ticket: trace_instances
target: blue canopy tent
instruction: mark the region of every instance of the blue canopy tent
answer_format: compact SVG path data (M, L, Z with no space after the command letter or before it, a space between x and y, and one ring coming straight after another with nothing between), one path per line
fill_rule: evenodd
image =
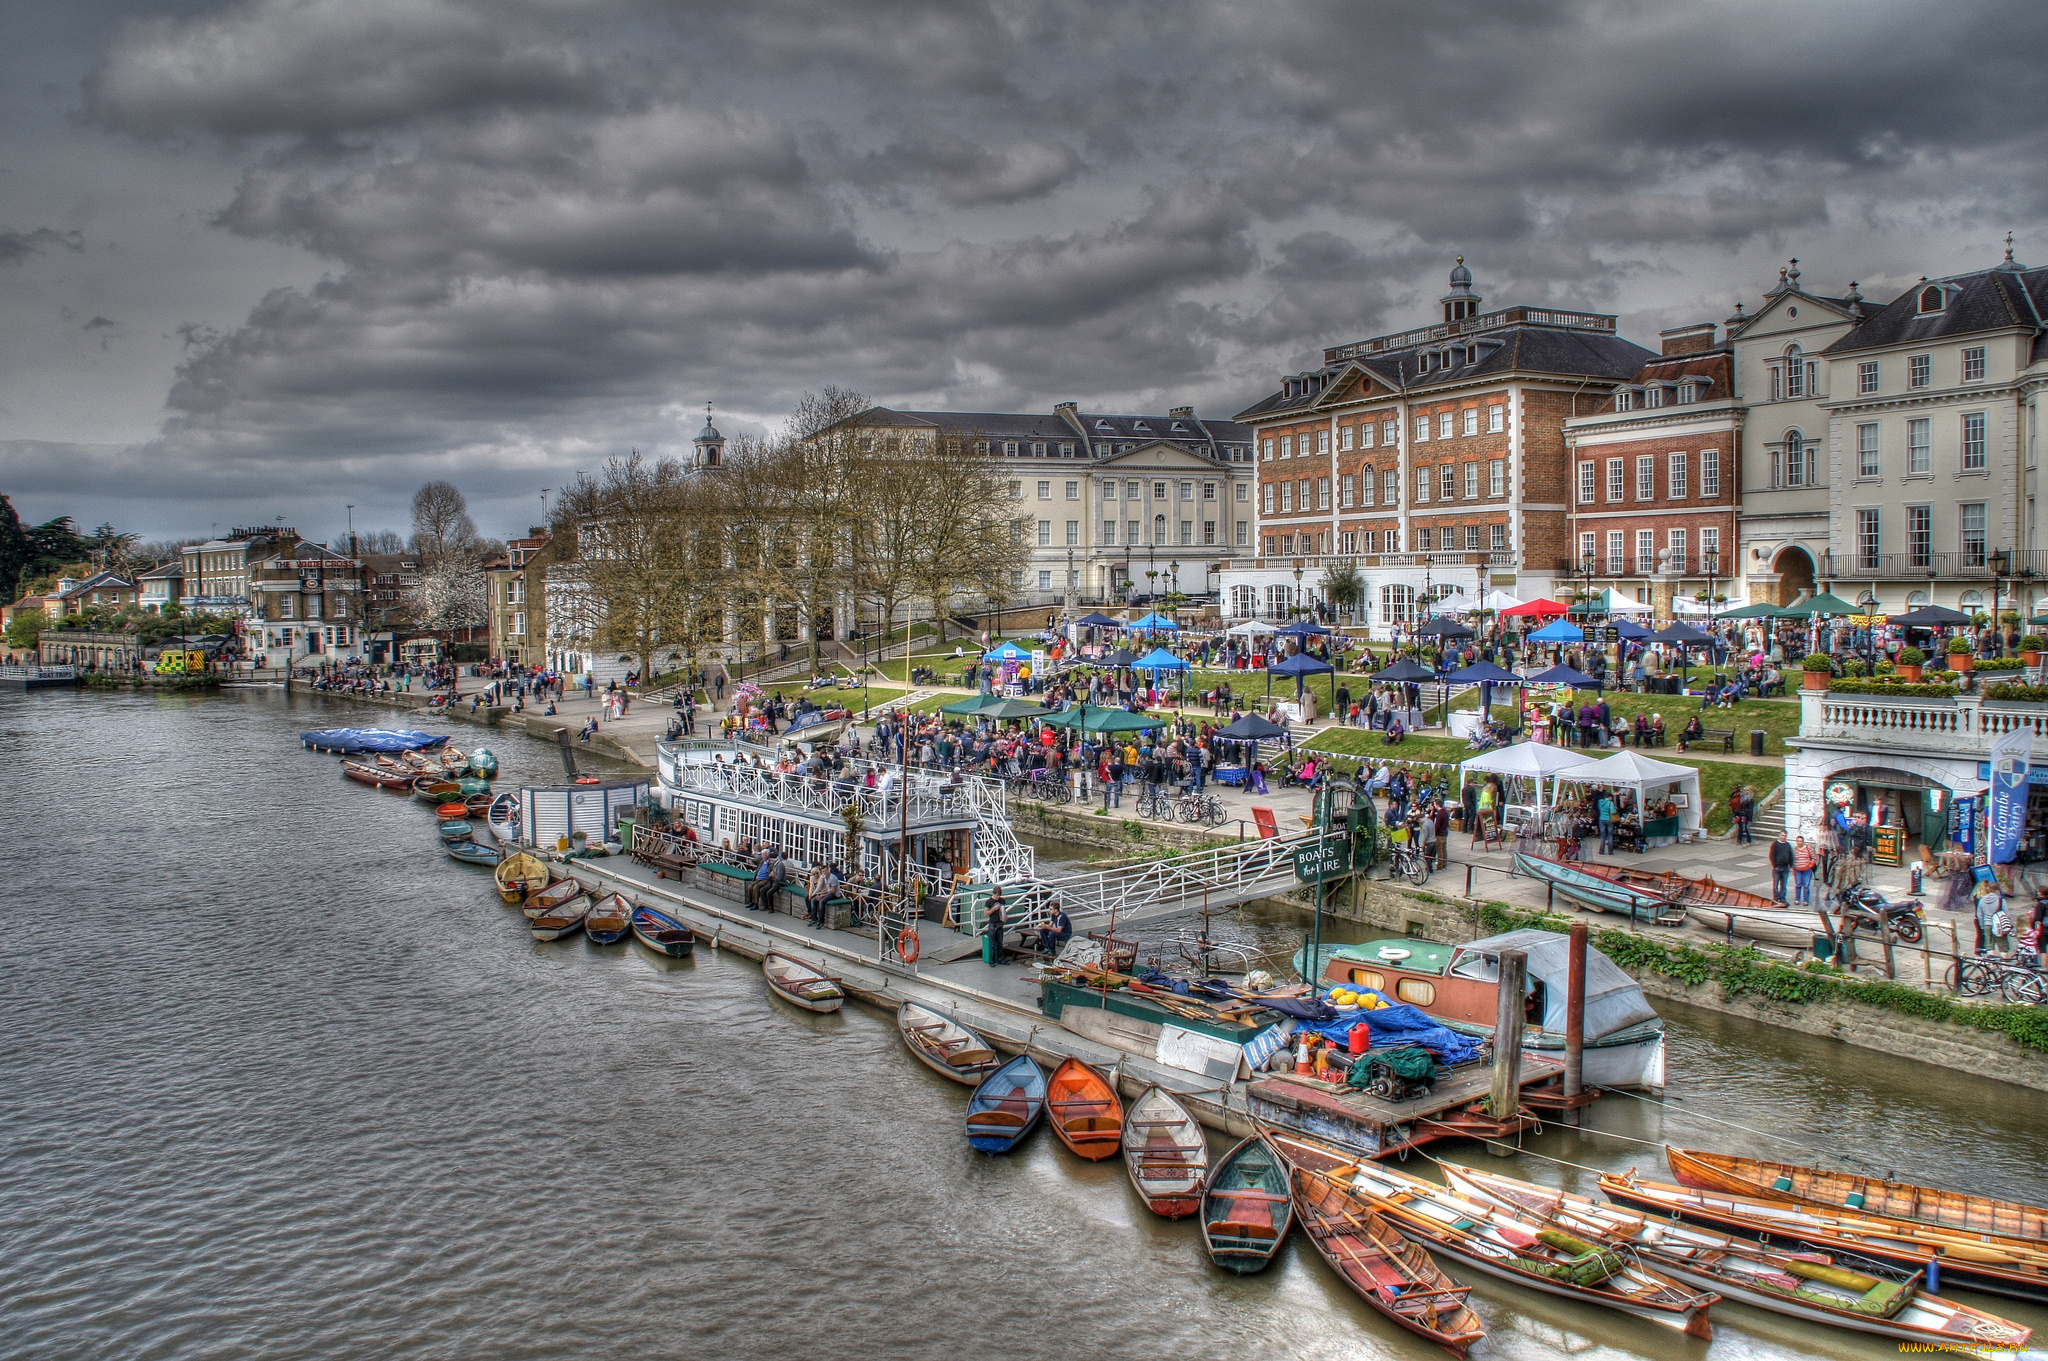
M1123 627L1122 621L1097 612L1093 612L1074 621L1077 625L1087 627Z
M1170 630L1177 631L1178 625L1172 620L1154 611L1126 626L1131 631L1154 630Z
M1625 619L1614 618L1608 626L1616 629L1618 638L1627 641L1643 641L1652 637L1651 631L1643 626Z
M1690 651L1695 647L1710 647L1718 641L1713 635L1704 632L1682 622L1676 622L1650 636L1652 640L1680 647L1682 684L1689 683Z
M1420 682L1435 679L1435 674L1412 659L1404 658L1371 675L1370 679L1375 682L1384 683Z
M1291 746L1291 732L1286 728L1273 723L1258 714L1245 714L1215 734L1217 739L1241 744L1244 749L1244 764L1247 774L1259 758L1259 743L1268 740L1283 741Z
M1304 654L1297 654L1268 666L1268 696L1271 692L1271 678L1275 675L1295 677L1297 684L1297 701L1302 696L1305 678L1311 675L1334 674L1335 666Z
M1131 663L1134 670L1154 672L1154 685L1157 686L1159 673L1169 671L1182 673L1181 700L1185 703L1185 674L1189 669L1188 663L1164 648L1157 649Z
M1563 619L1559 619L1527 635L1527 641L1537 643L1575 644L1584 642L1584 634L1581 628Z
M1526 679L1526 683L1531 685L1562 686L1573 688L1598 688L1598 683L1593 678L1569 666L1557 665Z
M1299 620L1276 630L1276 636L1301 639L1331 635L1331 630L1308 620Z
M1005 642L984 653L984 659L994 661L1029 661L1031 656L1030 652L1020 648L1013 642Z
M1520 685L1523 678L1490 662L1481 660L1444 676L1444 723L1447 730L1449 726L1448 693L1450 683L1471 683L1481 685L1481 714L1484 721L1491 722L1492 687L1497 684Z

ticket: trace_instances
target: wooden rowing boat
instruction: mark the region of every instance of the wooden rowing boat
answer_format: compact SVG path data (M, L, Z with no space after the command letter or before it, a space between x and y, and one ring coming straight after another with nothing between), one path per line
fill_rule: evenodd
M1270 1262L1285 1239L1295 1215L1286 1166L1262 1136L1256 1134L1240 1142L1217 1163L1204 1185L1200 1214L1205 1247L1214 1263L1240 1275L1258 1272Z
M763 960L763 974L772 991L798 1007L817 1013L828 1013L838 1010L843 1005L845 994L840 981L801 961L777 951L768 951Z
M913 1002L903 1002L898 1012L899 1033L913 1056L943 1077L963 1085L977 1086L1000 1065L998 1056L982 1037L937 1011Z
M1204 1129L1177 1099L1157 1085L1152 1085L1132 1103L1124 1123L1121 1144L1130 1181L1152 1211L1168 1218L1179 1218L1198 1213L1209 1166L1209 1153Z
M523 901L522 910L528 918L549 913L565 905L586 891L579 881L572 877L552 882L544 888L528 892Z
M1813 936L1828 934L1826 925L1814 911L1797 909L1764 896L1722 885L1709 878L1695 879L1669 872L1590 862L1567 862L1519 850L1514 855L1516 872L1549 884L1559 895L1597 911L1621 913L1674 925L1690 919L1714 931L1729 931L1732 917L1734 933L1775 943L1810 946Z
M437 806L445 803L459 795L459 786L454 782L432 775L423 775L416 778L412 783L415 798L430 805Z
M1601 1175L1600 1190L1611 1200L1657 1215L1675 1217L1769 1244L1798 1244L1824 1252L1862 1255L1909 1270L1930 1267L1930 1286L1953 1283L2002 1297L2048 1303L2048 1251L2025 1240L1990 1236L1913 1220L1889 1219L1809 1204L1713 1192L1641 1178L1633 1172Z
M590 899L586 896L580 896L559 909L529 919L529 932L536 941L550 941L571 934L584 926L590 909Z
M1019 1054L990 1073L971 1094L965 1118L966 1133L971 1147L986 1154L1008 1153L1031 1132L1044 1113L1047 1089L1046 1073L1027 1055Z
M440 765L443 771L453 773L466 770L468 762L467 755L451 744L444 744L437 753Z
M1681 1185L1772 1200L1797 1201L1895 1219L1920 1221L1975 1233L2025 1240L2048 1247L2048 1208L1851 1173L1671 1147L1665 1153L1673 1175Z
M497 866L501 864L500 853L494 848L481 846L473 841L464 841L443 843L447 854L461 862L481 866Z
M497 887L502 899L507 903L519 904L530 894L547 888L551 876L547 863L538 856L528 852L515 852L503 857L495 876Z
M693 932L677 919L659 910L643 906L635 909L632 918L632 931L635 938L643 945L665 955L678 958L688 956L693 953L696 938Z
M1427 1251L1399 1231L1366 1197L1325 1174L1298 1167L1290 1167L1293 1198L1304 1230L1315 1250L1364 1303L1400 1327L1432 1341L1460 1357L1485 1336L1485 1327L1466 1299L1470 1289L1436 1265Z
M1279 1152L1295 1169L1317 1171L1365 1197L1404 1232L1427 1245L1432 1252L1481 1273L1553 1296L1578 1300L1678 1329L1703 1340L1712 1339L1709 1311L1720 1295L1696 1290L1646 1266L1632 1263L1627 1255L1589 1242L1520 1212L1480 1201L1376 1162L1357 1159L1350 1151L1292 1135L1271 1135Z
M583 921L583 928L587 936L593 943L601 945L616 943L627 935L631 928L632 907L622 895L615 892L596 899L590 907Z
M494 798L488 794L476 794L465 797L463 802L469 816L481 821L487 819Z
M475 824L465 819L440 820L437 824L437 833L444 842L454 842L474 840Z
M381 788L404 791L410 789L414 777L407 772L386 770L359 762L344 760L340 763L344 775L351 780Z
M1115 1155L1120 1151L1123 1116L1122 1104L1109 1080L1093 1066L1070 1056L1056 1068L1048 1084L1048 1116L1056 1137L1073 1152L1088 1160L1101 1160Z
M1838 1260L1829 1254L1780 1252L1740 1238L1648 1218L1628 1208L1439 1160L1449 1185L1465 1195L1535 1215L1571 1233L1639 1254L1652 1266L1680 1280L1763 1310L1822 1324L1907 1341L2016 1349L2025 1344L2032 1330L1997 1317L1919 1292L1921 1273L1893 1267L1859 1255Z

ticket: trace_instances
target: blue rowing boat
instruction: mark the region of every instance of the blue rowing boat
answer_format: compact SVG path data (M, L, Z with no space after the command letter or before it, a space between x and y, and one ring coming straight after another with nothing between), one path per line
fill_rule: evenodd
M1644 917L1667 924L1681 924L1686 918L1685 906L1673 900L1677 897L1672 875L1604 865L1582 865L1558 860L1517 849L1514 853L1515 872L1549 884L1559 895L1599 911L1627 914L1633 919Z
M446 844L447 853L452 857L467 864L496 867L500 864L502 858L498 850L481 846L473 841L462 841Z
M1030 1133L1044 1113L1048 1087L1046 1073L1027 1055L1019 1055L990 1074L971 1095L966 1116L966 1130L972 1148L994 1155L1009 1152Z
M643 905L634 911L631 921L633 935L646 947L672 957L686 957L694 951L695 934L679 920L664 912Z

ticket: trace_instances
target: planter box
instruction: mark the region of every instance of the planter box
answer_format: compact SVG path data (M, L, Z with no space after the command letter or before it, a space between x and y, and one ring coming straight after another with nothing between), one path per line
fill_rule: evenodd
M2040 665L2042 655L2039 651L2027 650L2021 652L2020 656L2024 666L2031 669Z
M1947 657L1950 668L1960 673L1966 673L1974 670L1974 655L1967 653L1949 653Z
M1897 668L1898 675L1907 682L1918 683L1922 681L1923 666L1900 663Z
M1832 676L1827 672L1802 671L1802 688L1807 690L1824 691L1828 689Z

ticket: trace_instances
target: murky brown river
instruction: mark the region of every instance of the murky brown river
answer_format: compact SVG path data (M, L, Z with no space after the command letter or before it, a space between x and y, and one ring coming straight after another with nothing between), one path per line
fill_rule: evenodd
M300 749L298 730L393 719L334 702L248 690L210 698L0 694L5 951L0 980L12 1044L0 1101L0 1356L45 1358L620 1357L1136 1358L1441 1356L1370 1314L1297 1240L1264 1275L1239 1279L1209 1267L1194 1226L1150 1217L1115 1164L1082 1164L1043 1136L1005 1160L970 1153L959 1128L963 1094L904 1055L890 1018L856 1007L821 1018L770 1001L755 965L730 954L667 962L635 948L532 942L479 872L444 858L418 805L341 780L334 760ZM1590 1123L1613 1134L1857 1165L2034 1201L2048 1200L2048 1095L1672 1006L1671 1102L1601 1101ZM1477 1356L1894 1356L1896 1348L1723 1304L1712 1343L1484 1281L1472 1297L1492 1333ZM1534 1150L1591 1167L1659 1166L1656 1149L1615 1138L1547 1131ZM1302 929L1294 919L1233 914L1216 919L1216 938L1289 952ZM506 782L559 776L552 747L492 733ZM1590 1174L1532 1158L1492 1161L1474 1144L1445 1153L1567 1186ZM1960 1296L2048 1332L2048 1309Z

